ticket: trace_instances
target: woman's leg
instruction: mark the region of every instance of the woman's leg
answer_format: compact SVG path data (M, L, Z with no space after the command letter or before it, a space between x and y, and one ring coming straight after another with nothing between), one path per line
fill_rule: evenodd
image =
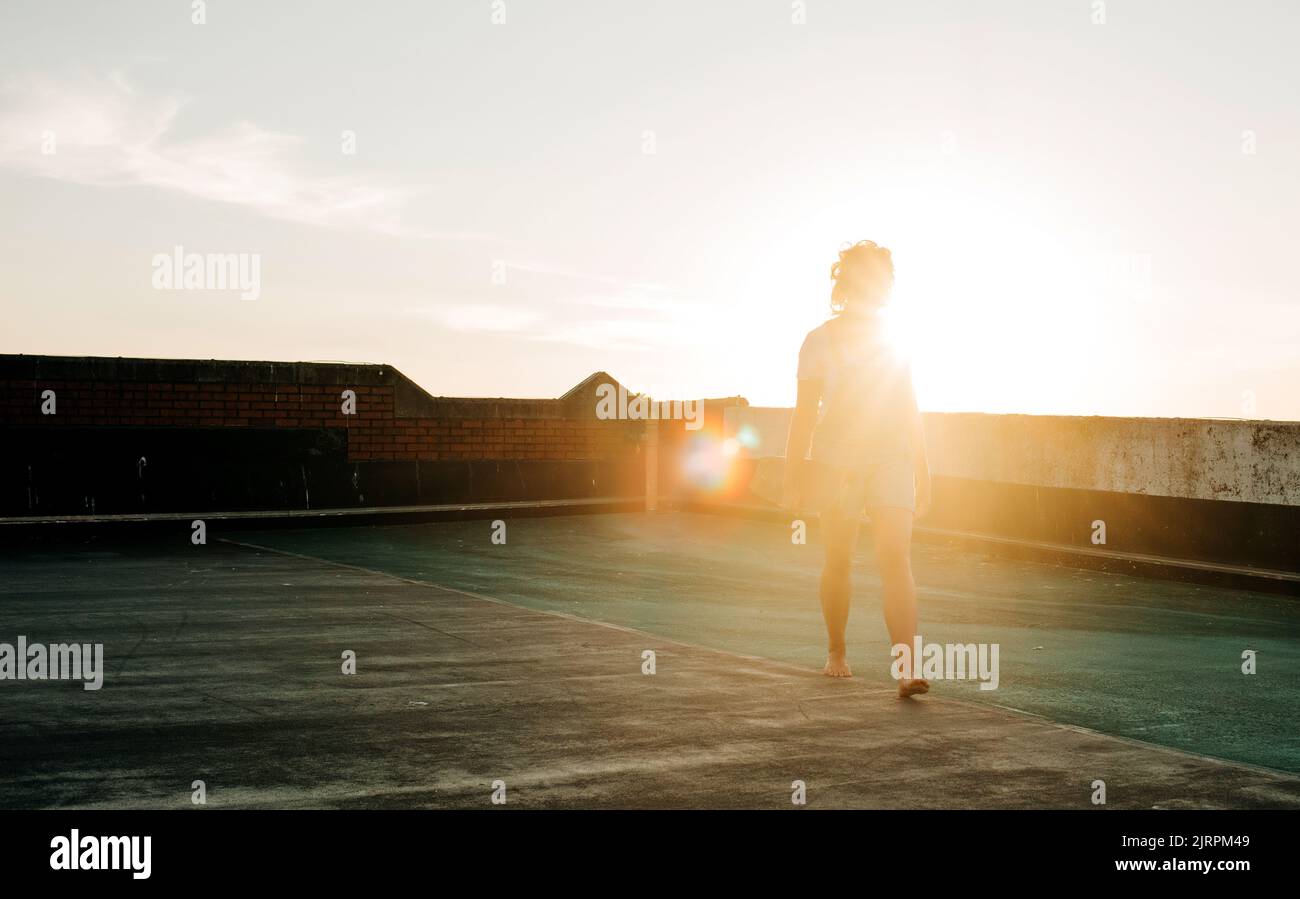
M820 585L820 597L828 635L828 658L823 672L828 676L849 677L851 673L846 657L846 631L851 595L851 566L860 526L860 519L857 515L849 516L828 513L822 516L821 526L825 547L825 562Z
M910 551L913 514L910 509L891 507L875 507L867 510L871 521L877 566L883 583L883 611L892 646L902 643L911 646L918 629L916 594L910 563ZM905 678L899 685L900 695L909 695L913 692L923 692L922 685L929 686L919 679L914 683Z

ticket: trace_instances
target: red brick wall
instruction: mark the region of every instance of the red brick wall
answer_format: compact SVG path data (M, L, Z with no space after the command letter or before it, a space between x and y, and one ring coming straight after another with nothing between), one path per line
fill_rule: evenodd
M397 418L394 413L394 390L390 386L306 385L292 384L115 382L0 380L0 423L9 425L191 427L335 428L347 431L349 460L562 459L604 459L636 451L642 424L635 422L605 422L554 414L540 418L449 417L439 418ZM46 389L56 391L56 415L41 415L41 393ZM356 391L356 414L343 415L341 393L347 388Z
M626 423L554 419L399 419L363 424L349 430L349 457L355 459L582 459L607 458L634 451L640 431Z

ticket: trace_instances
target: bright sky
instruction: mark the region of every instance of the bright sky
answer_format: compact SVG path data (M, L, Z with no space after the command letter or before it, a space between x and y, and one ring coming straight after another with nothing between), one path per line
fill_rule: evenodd
M911 350L921 405L930 410L1300 419L1300 54L1300 3L1028 0L885 3L856 0L534 0L354 3L210 0L200 26L189 2L6 0L0 10L0 353L390 362L437 395L556 396L596 369L662 397L743 395L759 406L792 404L796 354L804 333L826 317L829 266L843 242L869 238L893 248L898 272L894 316ZM259 254L262 295L246 303L233 291L155 291L152 258L180 244L186 252Z

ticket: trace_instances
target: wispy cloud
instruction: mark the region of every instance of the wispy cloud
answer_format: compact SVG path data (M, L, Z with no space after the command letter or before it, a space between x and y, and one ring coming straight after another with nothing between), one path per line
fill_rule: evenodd
M489 304L454 303L428 307L414 307L407 310L407 315L429 319L455 331L528 335L542 318L540 314L532 310L509 306Z
M663 291L669 289L663 285L631 281L624 278L573 269L542 262L513 259L506 263L508 269L513 271L571 281L585 282L641 292Z
M535 296L527 305L498 302L445 302L409 306L402 312L405 317L426 320L457 332L484 333L526 341L559 344L606 351L660 351L708 346L736 323L731 311L705 302L628 290L596 295L552 296L540 303Z
M175 135L177 119L189 101L182 95L150 96L138 92L119 74L58 79L38 75L11 79L0 85L0 168L74 183L104 187L152 187L215 202L240 205L272 218L330 228L355 228L408 237L487 239L486 235L418 230L403 224L403 208L422 188L396 183L372 173L340 175L312 170L303 157L303 138L238 121L206 135L182 140ZM53 141L54 152L42 152L47 136Z

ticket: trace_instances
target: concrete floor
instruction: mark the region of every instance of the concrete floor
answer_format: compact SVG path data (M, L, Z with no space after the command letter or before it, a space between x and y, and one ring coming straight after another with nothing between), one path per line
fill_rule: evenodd
M193 548L184 535L174 544L23 553L0 558L0 640L104 642L109 674L98 693L67 683L0 682L0 807L189 807L192 780L206 781L209 807L490 807L493 781L505 780L508 807L632 807L791 808L791 782L803 780L810 808L1087 808L1095 778L1107 782L1107 807L1300 807L1300 778L1106 736L981 704L935 696L899 703L886 682L829 680L804 667L683 644L667 638L371 571L218 542ZM357 674L340 673L342 651L357 653ZM657 674L641 674L642 652L657 653Z
M942 695L1026 711L1057 721L1185 751L1300 773L1300 604L1295 598L1023 562L918 541L912 552L919 592L921 633L927 641L1000 645L999 689L981 692L973 682L947 682L936 688ZM518 605L631 627L665 637L811 668L821 667L826 641L816 594L823 553L815 532L805 545L792 545L790 530L782 524L715 515L674 513L581 515L509 520L507 544L493 544L489 521L446 522L417 526L277 530L243 535L252 542L505 599ZM865 533L856 570L848 648L857 680L888 686L889 643L881 610L881 586ZM1258 672L1243 676L1240 655L1248 648L1258 653Z

